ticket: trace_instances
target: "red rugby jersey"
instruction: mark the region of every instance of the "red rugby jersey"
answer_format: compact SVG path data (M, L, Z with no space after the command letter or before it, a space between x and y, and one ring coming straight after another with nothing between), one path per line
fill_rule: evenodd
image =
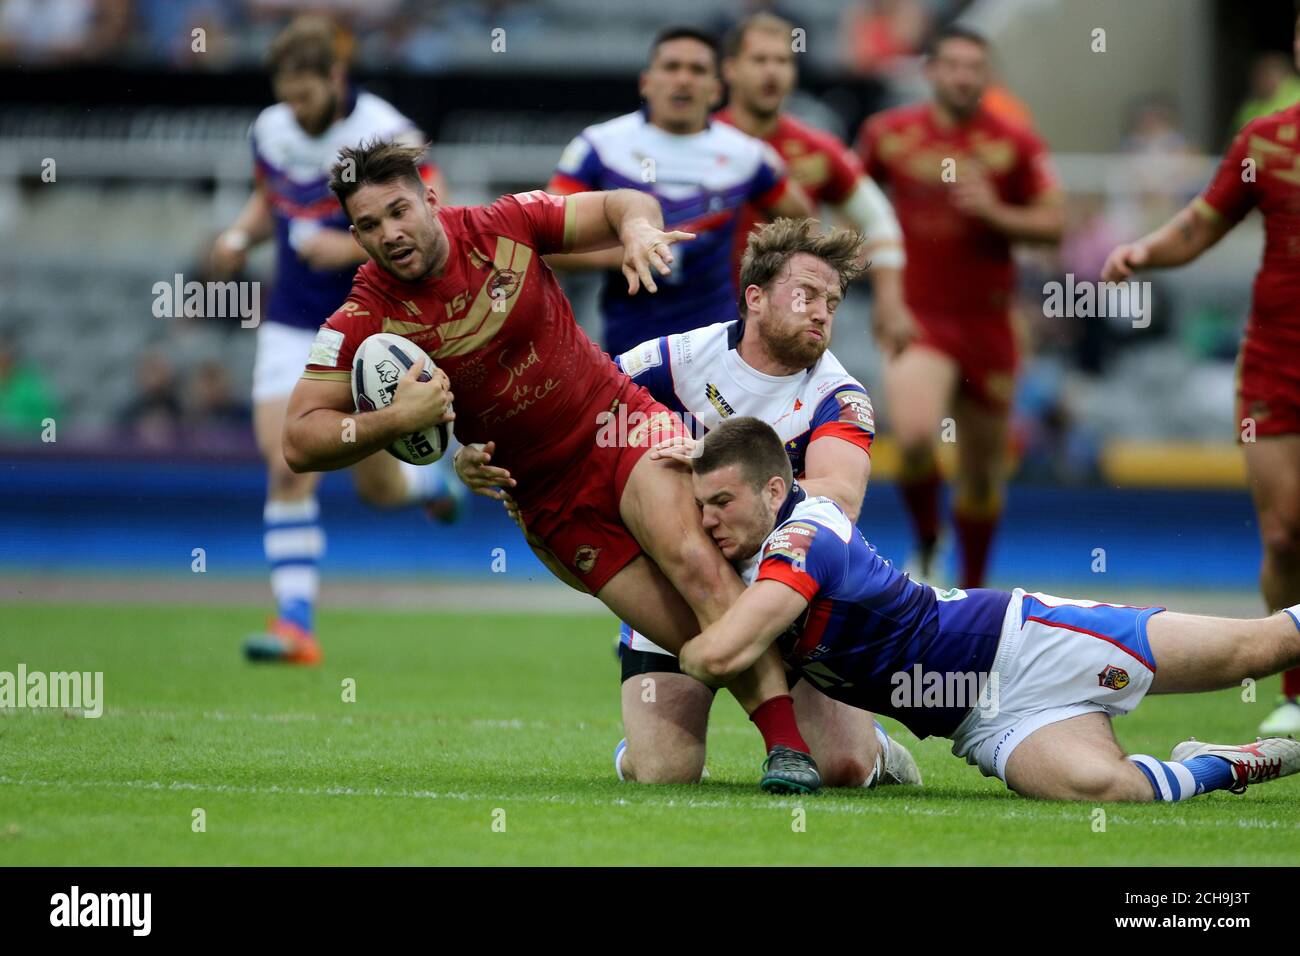
M443 208L437 213L451 246L444 274L413 283L397 279L371 261L359 268L346 301L322 326L303 377L348 382L355 349L369 335L380 332L398 333L423 349L449 377L454 395L456 437L463 443L497 441L494 464L509 469L518 482L520 501L549 489L563 479L575 455L585 455L598 429L597 411L610 408L626 377L577 325L570 305L541 255L568 250L573 238L574 212L566 198L538 191L504 196L488 206Z
M1261 266L1254 280L1251 315L1247 332L1249 340L1265 336L1270 340L1292 346L1300 343L1300 134L1300 104L1248 122L1236 136L1218 167L1215 177L1196 201L1197 207L1210 216L1223 218L1234 224L1257 206L1264 217L1265 243Z
M950 183L944 180L945 160L950 159L958 181L968 163L982 168L1002 201L1025 206L1058 187L1046 148L1032 131L1003 120L981 107L967 123L944 125L929 102L886 110L865 121L856 147L868 174L887 187L902 229L907 263L903 274L906 303L921 316L1006 316L1011 300L1015 275L1009 239L976 218L959 213L951 202Z
M823 203L839 205L849 198L864 170L855 154L834 136L783 113L772 133L763 140L773 147L785 162L789 176L802 187L816 209ZM739 217L733 254L733 268L737 275L749 233L756 224L766 221L767 217L751 204L745 204ZM713 119L735 126L735 122L728 107L714 114Z

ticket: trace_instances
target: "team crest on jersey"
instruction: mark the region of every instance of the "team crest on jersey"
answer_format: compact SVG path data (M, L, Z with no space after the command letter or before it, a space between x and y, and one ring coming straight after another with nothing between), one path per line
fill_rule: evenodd
M495 270L488 284L488 295L494 299L507 299L518 289L521 279L520 273L507 269Z
M706 383L705 395L717 411L721 417L725 418L736 415L734 408L726 401L715 384L710 383Z
M595 565L601 549L588 545L582 545L576 550L573 561L574 565L580 573L587 574L591 572Z
M1099 686L1114 690L1123 690L1130 682L1130 677L1125 669L1112 665L1108 665L1098 674Z

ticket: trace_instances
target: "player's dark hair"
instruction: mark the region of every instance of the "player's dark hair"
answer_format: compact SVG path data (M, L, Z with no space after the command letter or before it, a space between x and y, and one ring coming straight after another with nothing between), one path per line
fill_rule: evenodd
M329 19L316 15L302 15L291 21L272 41L266 59L266 66L272 76L288 73L307 72L327 77L339 58L340 38L337 26Z
M648 62L653 62L662 44L679 39L691 39L699 42L707 46L711 53L715 73L718 73L719 61L718 44L715 36L701 29L687 26L676 26L662 30L657 34L652 42L649 53Z
M742 49L746 36L752 31L757 31L781 35L792 40L795 27L791 22L777 15L765 11L750 15L736 23L724 36L722 44L722 54L724 58L731 59L737 57Z
M390 140L377 139L363 142L358 147L345 147L340 149L337 160L331 170L330 188L351 220L351 215L347 208L347 201L362 185L374 185L402 181L422 192L424 188L418 165L426 150L425 146L403 145Z
M751 285L757 285L766 290L772 281L782 274L791 258L798 253L807 253L829 264L839 274L841 296L846 295L849 284L865 271L862 253L865 237L858 231L840 228L821 234L818 220L779 218L771 223L759 226L750 233L741 263L739 283L739 312L743 318L747 313L744 291Z
M705 437L698 456L692 459L693 473L703 475L733 465L739 465L745 479L757 492L775 475L782 477L789 489L793 479L792 467L783 443L774 429L767 423L756 417L740 416L726 419Z
M991 45L987 38L976 31L969 28L955 24L951 24L940 29L931 35L925 49L926 58L934 58L943 44L951 40L961 40L973 43L981 47L987 54L991 49Z

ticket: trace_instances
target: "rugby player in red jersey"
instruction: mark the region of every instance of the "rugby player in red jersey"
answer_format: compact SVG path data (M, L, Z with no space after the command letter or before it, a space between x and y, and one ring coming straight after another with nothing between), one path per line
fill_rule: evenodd
M903 301L901 272L904 261L901 229L886 196L866 174L856 155L835 137L782 111L782 106L798 83L793 46L794 26L787 21L770 13L757 13L740 22L724 39L722 71L730 93L728 105L712 117L771 145L785 162L788 174L803 190L817 211L824 203L833 207L835 213L867 237L866 250L873 289L872 322L877 344L888 354L896 353L915 336L915 325ZM753 227L766 219L756 207L745 205L737 229L732 263L736 273Z
M666 274L673 260L672 243L693 238L688 232L665 232L657 200L634 189L555 196L539 191L504 197L485 207L442 208L417 173L418 150L383 141L341 151L331 185L371 261L360 267L348 298L319 331L306 370L291 397L283 439L285 458L294 471L342 469L407 433L450 421L463 444L495 442L497 463L513 476L511 493L525 526L569 575L631 625L672 651L721 615L742 590L742 582L704 532L687 471L680 464L646 455L652 445L680 429L680 422L622 372L578 327L569 304L542 255L622 246L629 292L656 290L655 273ZM762 732L769 750L762 786L780 792L817 790L821 779L798 730L780 657L773 653L729 687ZM367 336L381 331L399 333L426 351L439 365L432 381L418 382L416 366L400 380L391 406L357 416L348 383L355 349ZM611 415L630 426L627 434L602 442Z
M917 322L919 337L885 365L884 386L893 431L902 453L901 491L916 529L921 577L928 576L938 537L939 476L935 453L945 416L954 418L957 466L954 514L962 555L961 587L981 586L992 537L1002 507L1006 437L1017 366L1017 345L1010 315L1014 285L1013 242L1059 242L1064 223L1063 205L1045 148L1032 131L998 118L981 105L990 76L989 45L980 35L952 26L936 36L926 66L933 100L882 112L865 122L857 145L868 174L887 188L902 226L907 260L904 272L904 298Z
M1300 367L1300 187L1300 108L1300 104L1248 122L1237 134L1207 189L1159 229L1134 242L1120 245L1111 252L1103 268L1103 281L1123 281L1142 269L1173 267L1192 261L1214 245L1255 207L1264 216L1265 244L1261 266L1254 283L1251 310L1238 358L1237 415L1248 478L1257 511L1263 550L1259 585L1269 609L1284 608L1300 600ZM1300 668L1283 673L1283 700L1259 728L1267 735L1300 734ZM1294 46L1295 59L1300 63L1300 23L1297 19Z

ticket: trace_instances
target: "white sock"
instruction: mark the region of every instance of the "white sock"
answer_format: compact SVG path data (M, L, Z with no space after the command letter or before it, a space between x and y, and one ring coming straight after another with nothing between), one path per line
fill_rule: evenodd
M319 587L319 562L325 551L325 534L319 522L319 506L315 496L295 501L267 501L264 508L264 550L271 567L271 584L279 618L293 622L307 631L312 631L312 613Z

